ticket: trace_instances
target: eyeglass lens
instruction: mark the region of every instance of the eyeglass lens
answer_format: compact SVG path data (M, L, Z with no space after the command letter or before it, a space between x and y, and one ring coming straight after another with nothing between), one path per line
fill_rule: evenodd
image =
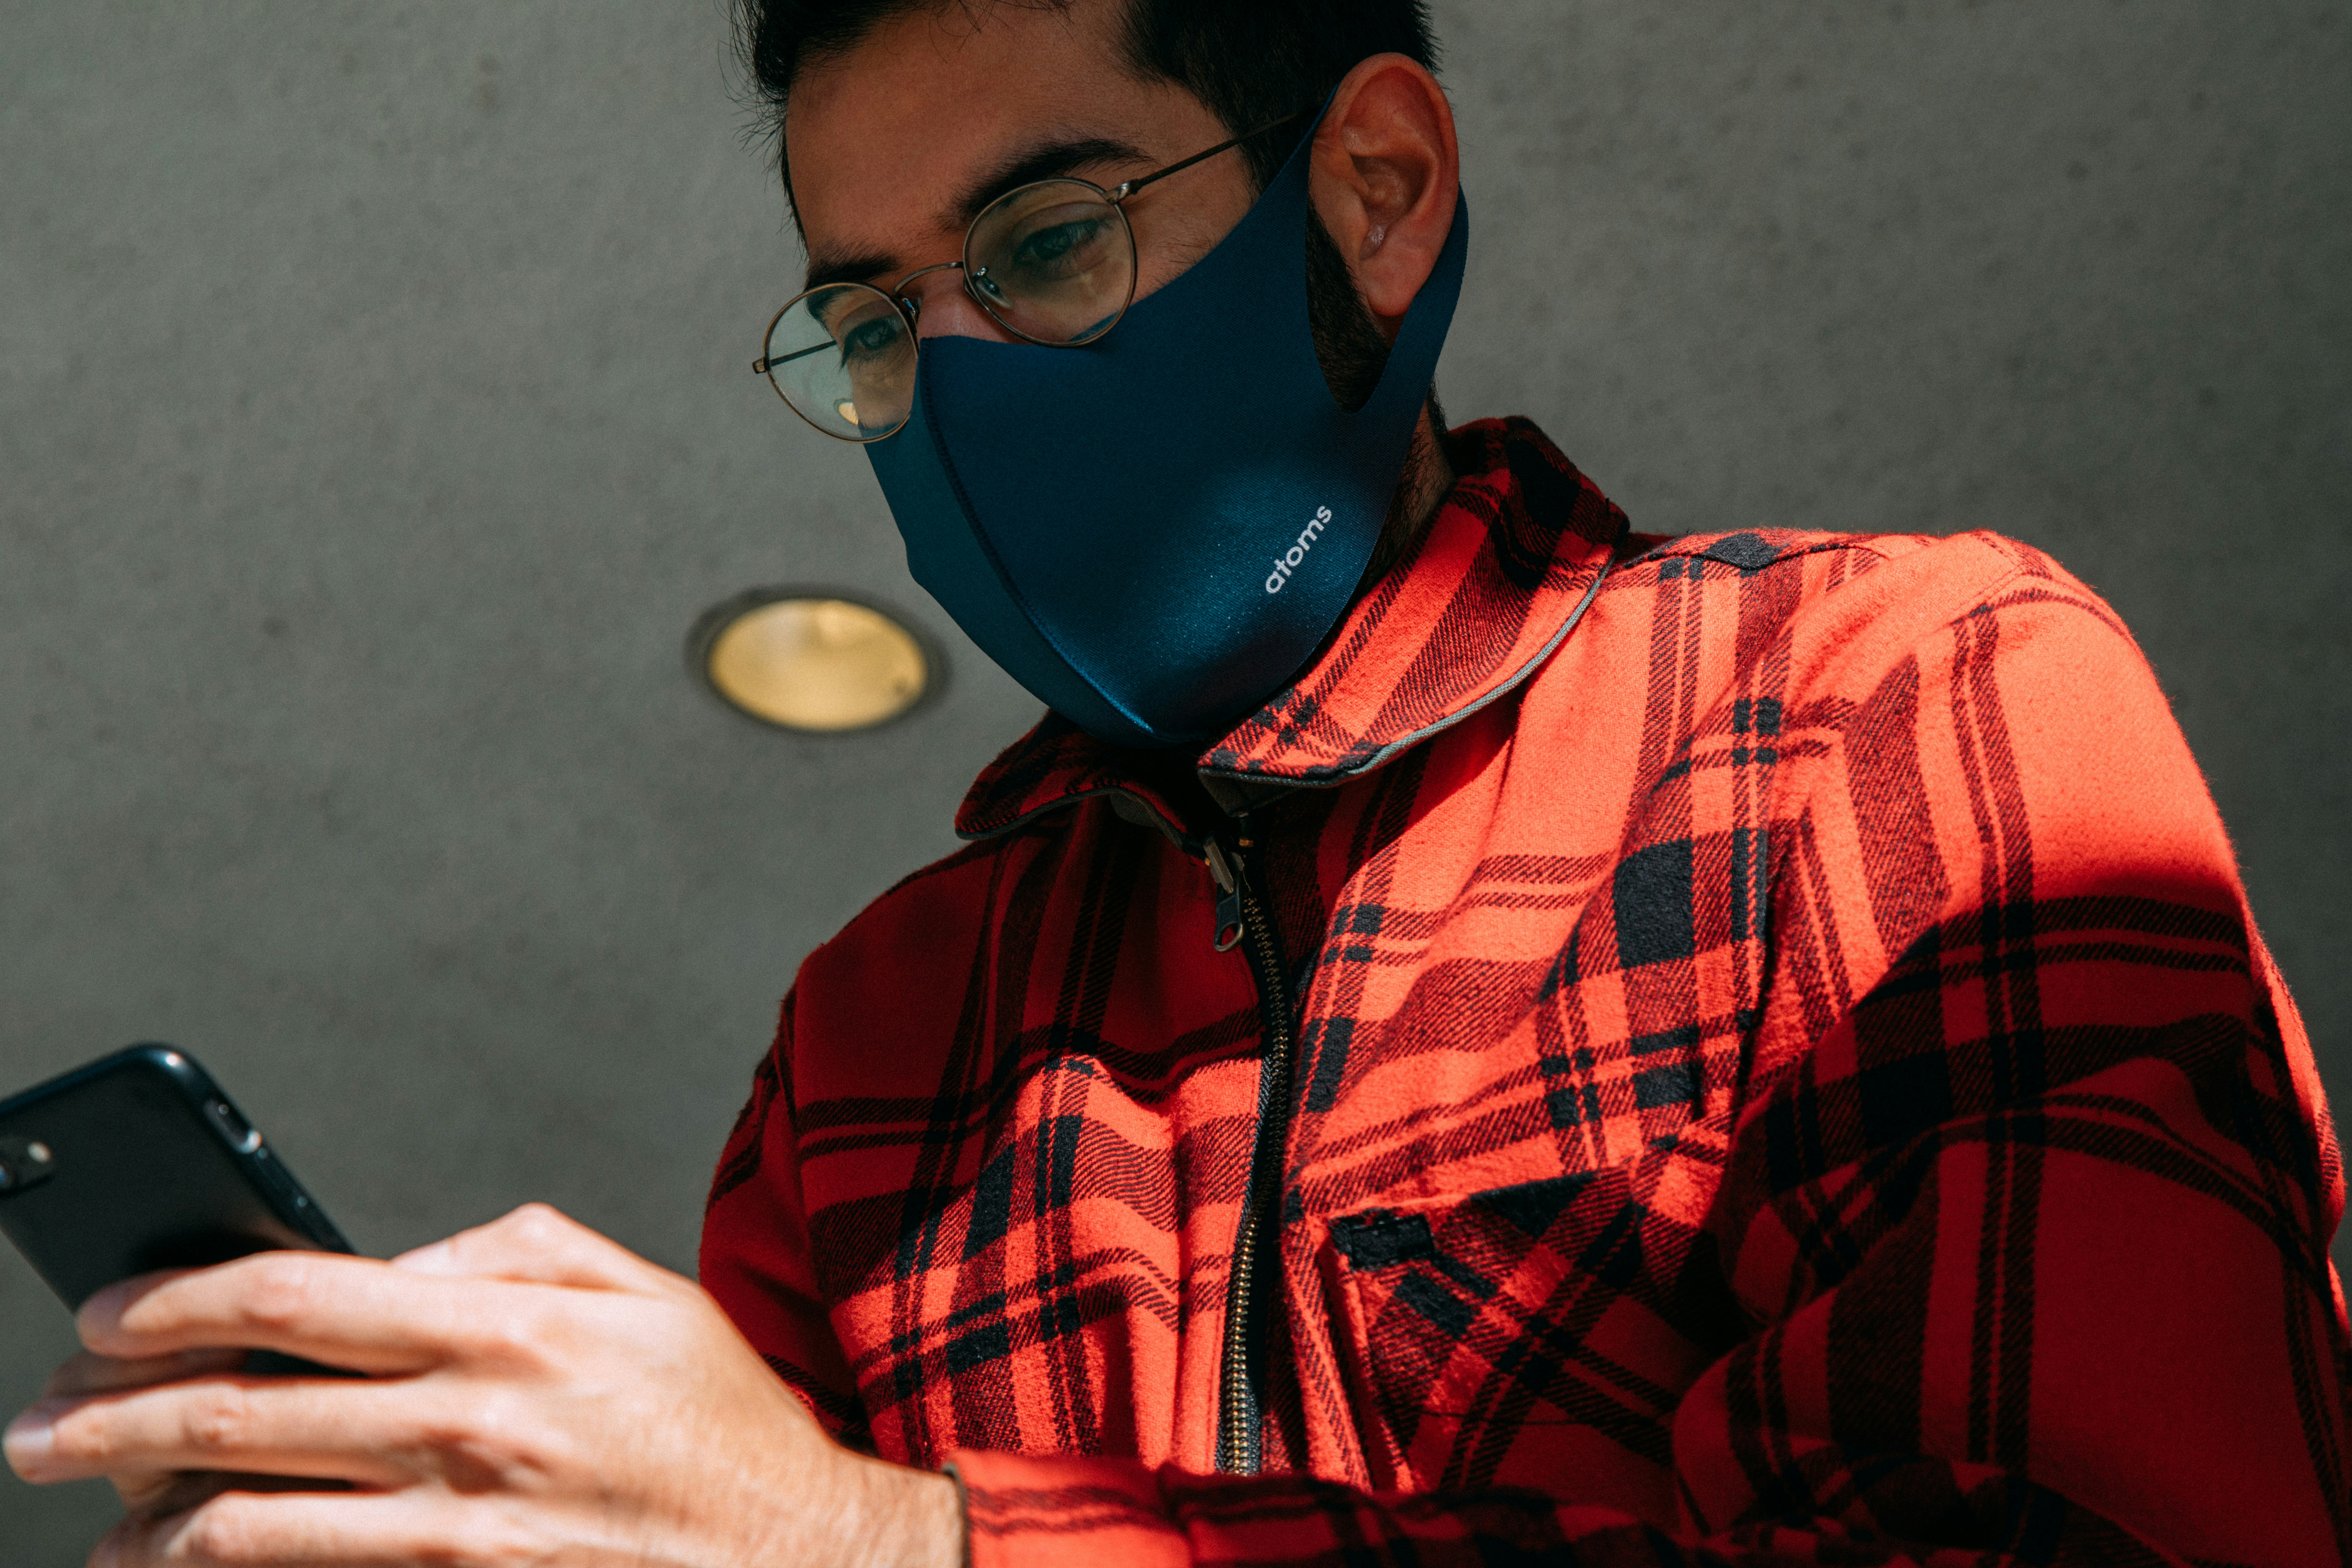
M911 326L897 305L880 291L862 284L835 284L811 290L785 308L772 326L765 350L768 376L791 406L822 432L855 442L878 439L903 426L911 413L917 353Z
M1093 341L1114 326L1132 299L1137 270L1133 235L1122 212L1103 191L1082 181L1053 180L1020 187L981 212L968 233L964 260L965 285L991 316L1016 335L1041 344L1069 347ZM879 439L901 429L912 414L917 342L907 315L884 292L865 284L825 285L793 300L773 321L764 351L767 374L790 405L823 433L859 443Z
M1134 240L1125 216L1102 191L1081 181L1052 180L1021 187L998 199L979 215L966 237L966 274L973 293L1003 325L1030 341L1058 346L1089 342L1114 325L1132 298L1136 273Z

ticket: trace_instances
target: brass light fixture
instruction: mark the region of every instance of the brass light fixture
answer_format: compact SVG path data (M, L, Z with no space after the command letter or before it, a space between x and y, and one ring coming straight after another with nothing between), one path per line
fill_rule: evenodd
M688 638L688 661L698 679L730 706L765 723L804 733L845 733L883 725L912 710L938 686L942 667L937 652L900 620L870 605L831 589L778 587L751 590L716 605L698 618Z

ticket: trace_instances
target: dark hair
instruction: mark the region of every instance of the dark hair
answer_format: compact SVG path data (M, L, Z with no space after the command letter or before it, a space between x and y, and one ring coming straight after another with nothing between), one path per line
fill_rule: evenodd
M1124 48L1128 68L1143 79L1166 81L1192 91L1236 135L1297 110L1319 104L1356 64L1375 53L1399 52L1434 70L1438 56L1423 0L1115 0L1125 5ZM736 0L740 51L782 158L782 113L793 82L803 67L846 54L884 24L922 13L1003 5L1062 9L1072 0ZM1301 132L1260 138L1244 150L1261 188L1279 167Z

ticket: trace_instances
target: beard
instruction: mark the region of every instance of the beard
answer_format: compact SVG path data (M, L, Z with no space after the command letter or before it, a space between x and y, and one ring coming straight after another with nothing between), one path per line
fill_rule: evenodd
M1309 210L1306 238L1307 289L1311 336L1328 388L1338 405L1349 414L1360 409L1379 385L1391 345L1357 290L1343 257L1318 215ZM1445 418L1433 385L1426 396L1427 423L1416 423L1387 519L1358 588L1359 595L1388 573L1413 542L1433 510L1423 510L1447 460L1435 444L1447 432Z
M1306 251L1307 301L1312 339L1331 394L1342 410L1352 413L1361 408L1377 387L1391 348L1358 292L1339 248L1318 215L1310 210L1307 225Z

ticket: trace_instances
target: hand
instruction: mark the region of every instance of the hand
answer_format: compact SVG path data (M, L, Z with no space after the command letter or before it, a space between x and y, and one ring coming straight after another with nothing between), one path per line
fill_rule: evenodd
M107 1476L122 1491L129 1515L92 1555L94 1568L169 1563L235 1565L548 1564L641 1568L768 1568L768 1564L956 1564L963 1555L959 1503L950 1479L856 1456L832 1443L698 1287L535 1205L391 1262L283 1252L112 1286L84 1304L79 1321L87 1348L5 1434L10 1466L34 1483ZM266 1348L369 1374L363 1379L256 1377L228 1369L235 1347ZM268 1490L251 1477L344 1485L343 1490Z

